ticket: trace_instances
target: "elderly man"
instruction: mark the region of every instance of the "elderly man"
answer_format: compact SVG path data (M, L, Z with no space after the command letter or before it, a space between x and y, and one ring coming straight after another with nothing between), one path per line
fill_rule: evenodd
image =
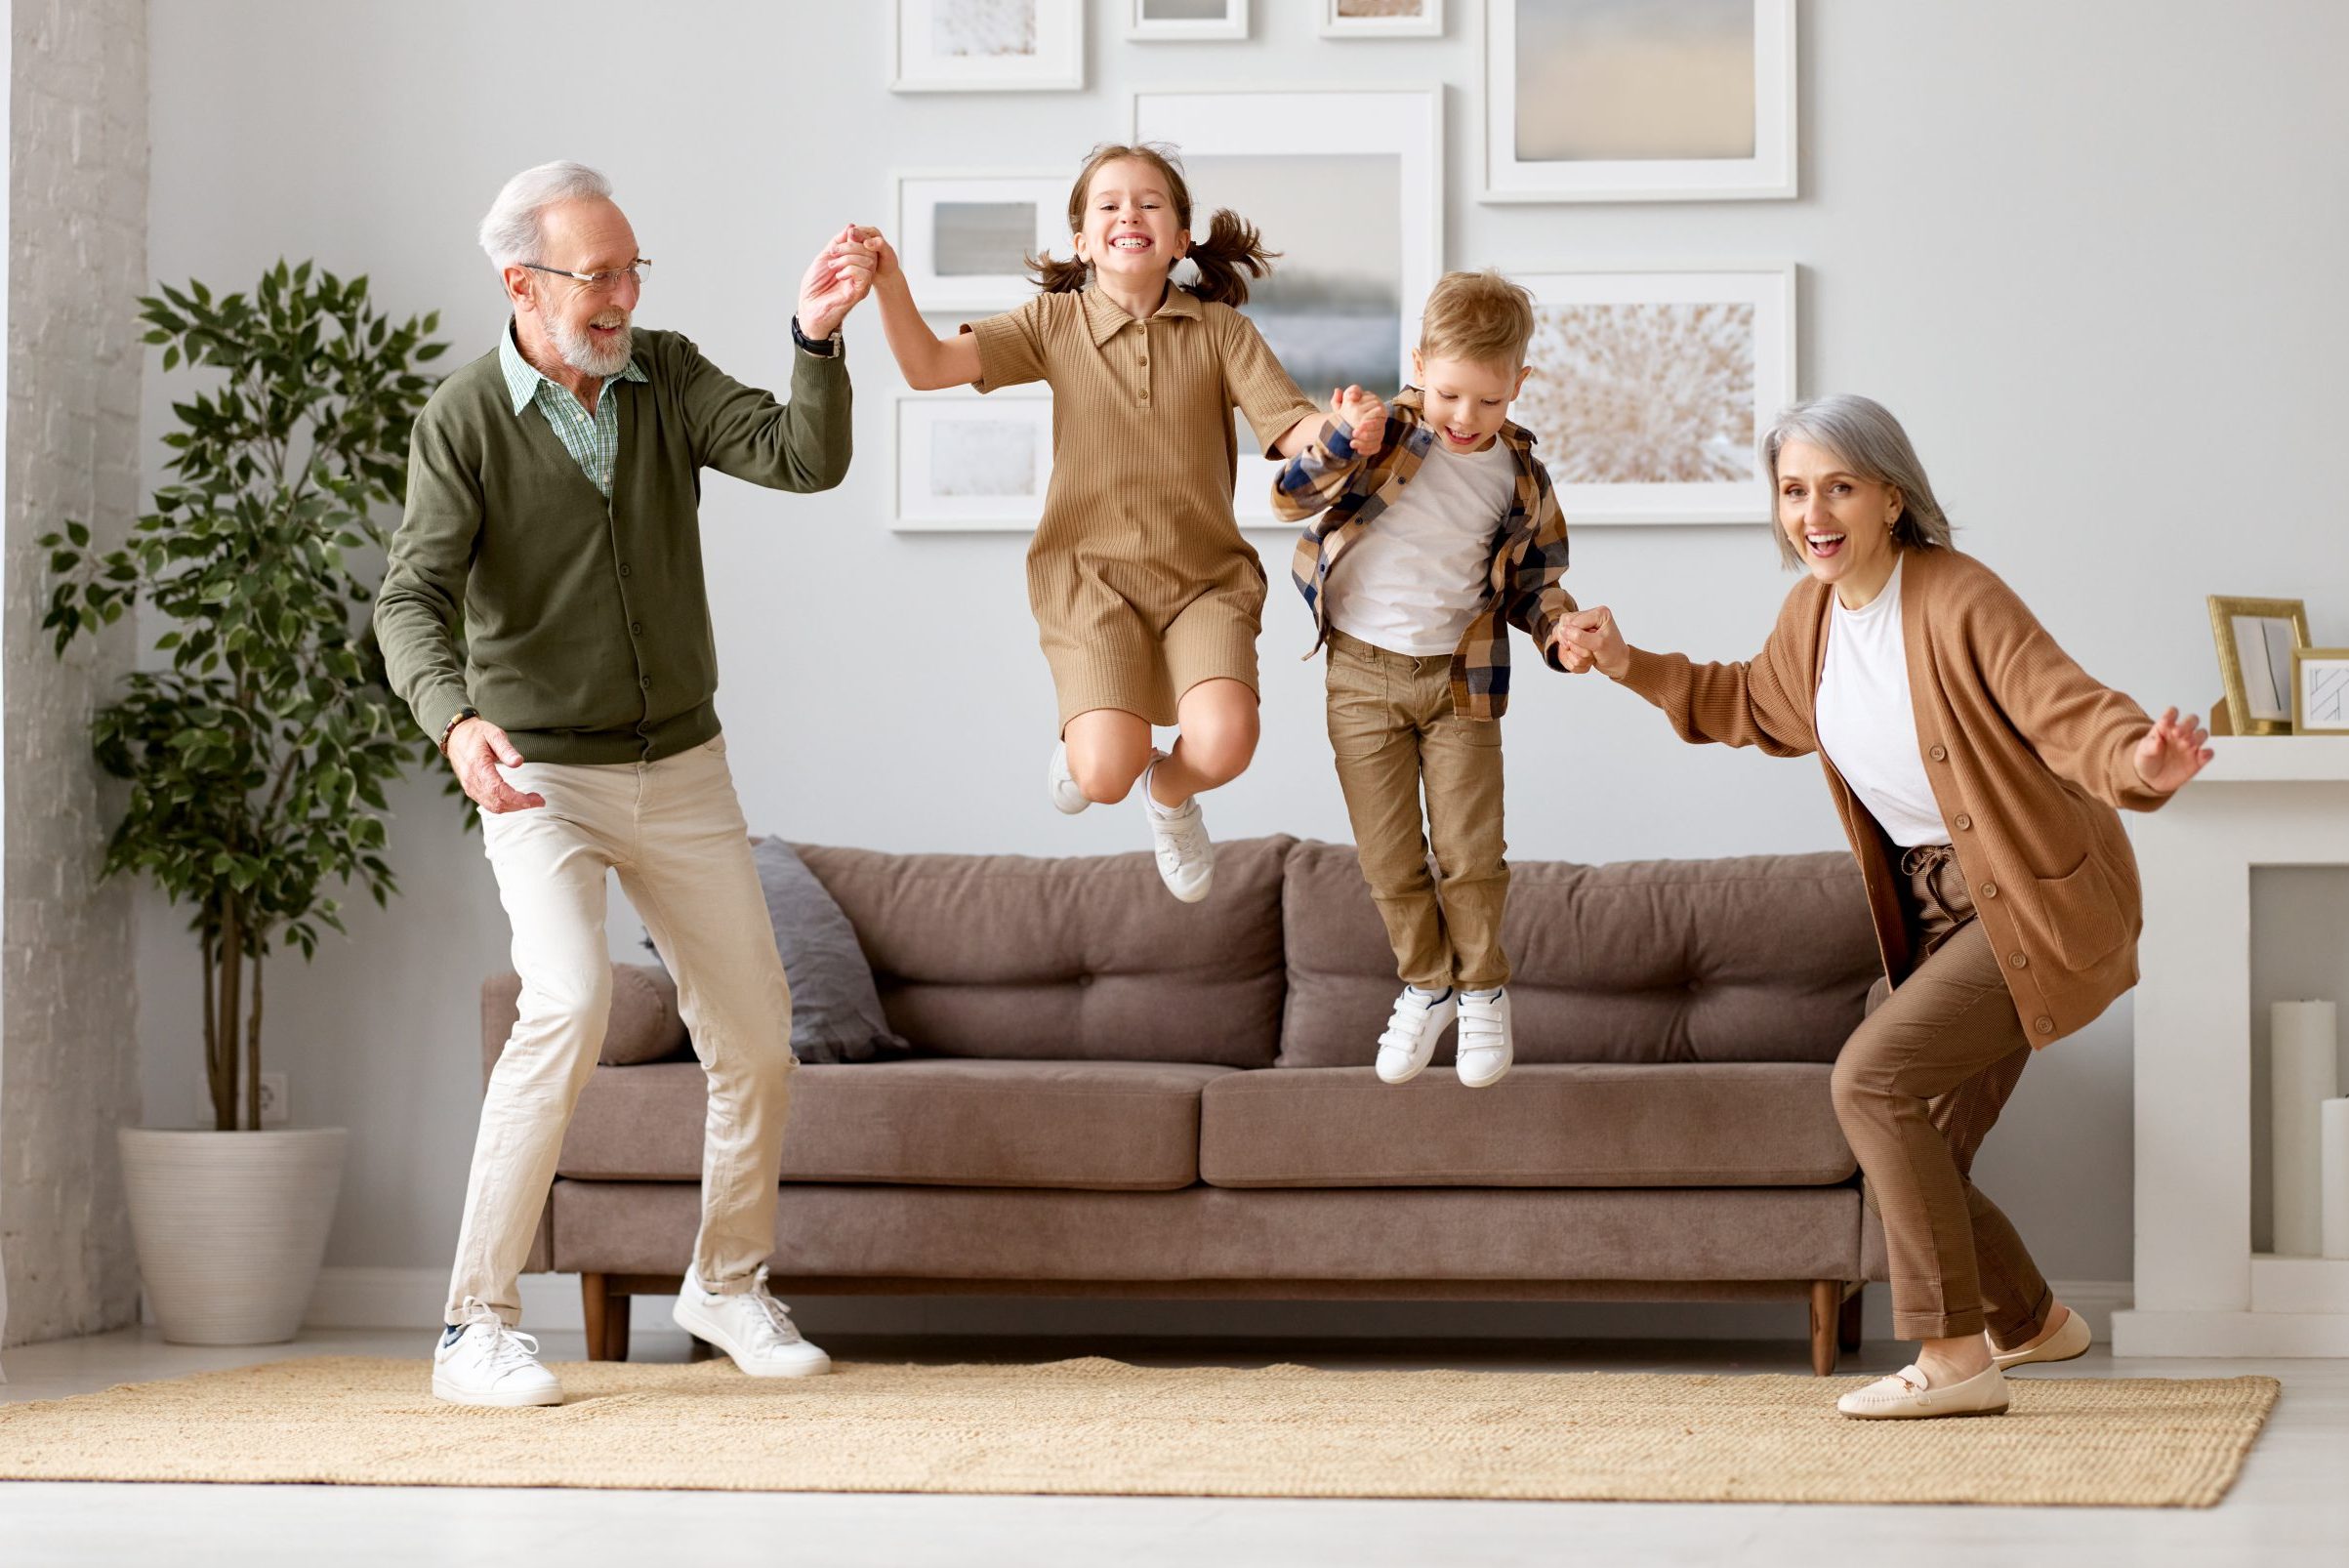
M872 285L871 256L845 229L808 268L798 298L790 402L728 379L683 336L632 326L648 265L603 176L565 161L526 170L506 185L478 229L514 312L494 351L450 376L414 427L408 496L375 616L393 684L481 809L484 846L512 924L521 1008L483 1102L433 1386L439 1398L474 1405L556 1405L562 1392L518 1323L518 1283L576 1096L598 1059L607 1021L611 977L604 929L607 871L615 871L679 985L680 1010L709 1081L701 1224L676 1320L755 1376L802 1376L830 1370L765 1288L791 1073L789 998L713 706L717 675L698 533L699 470L709 468L768 487L813 492L839 483L850 459L850 392L837 327Z

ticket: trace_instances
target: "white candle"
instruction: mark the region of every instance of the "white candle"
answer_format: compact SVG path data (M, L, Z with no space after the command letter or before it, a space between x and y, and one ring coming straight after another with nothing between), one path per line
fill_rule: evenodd
M2321 1145L2319 1128L2321 1104L2340 1093L2336 1050L2336 1007L2331 1001L2274 1002L2271 1006L2272 1145L2274 1183L2274 1252L2286 1256L2317 1256L2323 1245Z
M2326 1258L2349 1259L2349 1097L2328 1099L2322 1103L2320 1121L2323 1226L2323 1254Z

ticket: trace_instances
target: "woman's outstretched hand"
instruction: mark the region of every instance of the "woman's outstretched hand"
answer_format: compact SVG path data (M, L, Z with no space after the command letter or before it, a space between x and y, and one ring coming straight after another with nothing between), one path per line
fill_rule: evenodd
M1559 621L1554 640L1562 663L1571 674L1594 668L1611 679L1620 679L1628 669L1628 648L1607 606L1597 606L1571 612Z
M2213 758L2206 731L2199 726L2198 716L2188 715L2182 721L2175 706L2168 708L2136 748L2133 761L2146 789L2162 794L2171 793L2198 774Z

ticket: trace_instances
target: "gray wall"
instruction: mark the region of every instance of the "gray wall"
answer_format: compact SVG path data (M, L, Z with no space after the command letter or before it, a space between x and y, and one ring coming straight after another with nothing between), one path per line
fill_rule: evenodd
M288 0L221 0L153 17L151 270L234 286L283 254L367 273L394 309L439 308L464 355L488 348L502 311L471 228L506 174L567 155L608 170L657 269L641 317L688 332L735 375L775 386L788 376L787 313L805 259L844 221L889 222L896 169L1064 167L1126 126L1128 89L1163 83L1445 85L1448 263L1531 269L1754 260L1801 263L1802 390L1870 392L1908 421L1967 548L1999 568L2087 668L2151 704L2205 706L2219 687L2202 606L2205 593L2307 595L2319 641L2349 642L2335 473L2349 340L2336 278L2349 245L2349 102L2336 90L2349 12L2322 0L2241 6L2137 0L1819 0L1801 7L1801 199L1792 202L1492 208L1474 200L1482 6L1460 0L1442 42L1335 43L1314 38L1306 5L1261 3L1247 45L1129 45L1095 0L1084 94L891 97L886 5L319 6ZM897 848L1096 853L1140 843L1132 807L1061 819L1039 797L1052 701L1026 609L1018 537L900 537L887 531L889 359L869 312L850 322L861 454L846 485L820 498L774 497L712 476L704 517L733 757L753 824L809 840ZM333 1264L445 1266L475 1112L477 979L503 964L506 933L490 878L433 784L401 793L391 848L408 888L388 914L358 910L350 941L271 973L269 1053L289 1072L296 1120L355 1129ZM1509 720L1513 852L1587 860L1827 848L1840 842L1815 766L1678 744L1635 697L1534 673ZM2129 1007L2037 1062L1979 1168L2060 1278L2121 1280L2129 1272ZM1788 586L1762 528L1581 529L1570 585L1615 607L1635 640L1728 659L1757 647ZM1254 772L1212 803L1217 833L1346 837L1298 605L1276 590L1264 642L1266 738ZM143 920L140 981L147 1098L157 1123L197 1109L194 952L172 918ZM147 381L147 478L173 382Z
M135 302L145 276L147 35L145 0L17 0L11 19L7 500L4 631L6 763L3 1094L0 1098L0 1259L9 1283L8 1342L22 1342L115 1328L135 1315L137 1284L112 1129L140 1118L132 889L93 880L121 796L92 761L87 722L132 661L132 627L123 623L59 663L38 624L45 609L46 555L33 541L70 517L89 522L99 543L121 543L139 510L141 351Z

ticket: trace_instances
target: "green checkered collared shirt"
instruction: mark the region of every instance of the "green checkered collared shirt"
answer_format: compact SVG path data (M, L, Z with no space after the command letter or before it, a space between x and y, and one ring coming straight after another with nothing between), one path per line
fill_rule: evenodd
M546 377L523 358L515 342L512 319L499 337L499 361L516 417L535 402L566 450L609 502L619 443L617 401L612 397L598 395L596 411L591 415L571 392ZM615 380L646 382L646 374L633 356Z

